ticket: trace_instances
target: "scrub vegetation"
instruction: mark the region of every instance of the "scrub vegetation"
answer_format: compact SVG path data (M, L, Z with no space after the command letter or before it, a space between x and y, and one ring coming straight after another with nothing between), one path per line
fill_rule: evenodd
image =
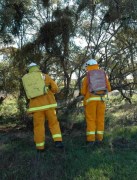
M137 106L137 97L136 93L137 85L137 0L34 0L1 0L0 3L0 145L0 180L36 180L40 179L45 180L121 180L137 180ZM63 134L65 149L60 151L55 149L49 130L46 128L47 139L45 152L41 155L36 152L33 140L33 132L32 117L26 114L26 109L28 105L21 79L24 74L26 74L28 64L33 62L39 65L43 73L49 74L58 84L60 91L56 96L58 105L57 113ZM107 102L104 144L100 147L88 148L85 143L85 122L84 111L82 106L80 93L82 79L87 74L82 65L90 58L96 59L99 65L107 74L112 88L112 92Z
M55 149L49 130L46 128L46 148L45 152L40 154L36 152L33 140L33 131L26 128L25 124L19 122L12 119L7 119L6 123L1 119L0 134L0 145L1 143L0 152L0 167L1 171L0 176L0 180L17 179L24 179L35 180L39 179L46 180L95 180L105 180L112 179L128 180L130 179L135 180L137 176L136 166L137 168L137 122L137 107L135 106L137 102L137 97L135 94L132 98L132 105L122 99L118 96L110 96L107 102L106 121L106 127L104 143L101 147L87 147L85 143L85 127L84 114L80 113L70 118L68 123L60 122L62 127L65 150L59 150ZM0 106L5 115L4 107L8 106L10 110L10 103L5 102L6 103ZM12 107L14 114L16 111L16 103L12 103Z

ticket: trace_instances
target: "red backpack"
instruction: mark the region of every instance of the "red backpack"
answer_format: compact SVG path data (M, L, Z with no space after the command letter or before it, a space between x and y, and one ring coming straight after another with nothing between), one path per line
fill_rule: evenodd
M88 79L89 91L94 94L97 95L105 95L107 92L106 76L105 72L103 70L99 69L98 70L94 70L88 71L87 75ZM103 91L103 94L98 94L98 91Z

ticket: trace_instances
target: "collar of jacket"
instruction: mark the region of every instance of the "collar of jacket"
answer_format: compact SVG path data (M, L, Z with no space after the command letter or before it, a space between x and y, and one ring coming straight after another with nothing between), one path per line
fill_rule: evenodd
M40 72L41 72L41 71L38 66L34 66L29 69L29 73L33 72L37 72L35 71Z
M86 69L87 71L99 69L99 65L97 64L98 65L87 66Z

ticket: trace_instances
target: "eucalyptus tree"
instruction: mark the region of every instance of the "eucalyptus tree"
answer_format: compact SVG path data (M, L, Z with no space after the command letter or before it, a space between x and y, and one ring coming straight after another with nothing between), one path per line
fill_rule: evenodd
M133 89L136 82L135 78L136 66L136 35L135 37L136 30L137 4L136 0L75 0L71 1L65 0L38 0L22 1L18 0L12 1L1 1L0 7L2 14L0 21L1 27L1 33L11 37L16 37L18 42L20 42L14 57L14 66L17 66L21 77L25 72L26 65L32 61L34 61L40 65L43 71L52 74L61 84L64 87L61 92L63 94L66 101L73 96L74 91L71 91L71 84L72 74L76 72L77 80L73 89L80 89L81 81L86 72L82 68L82 67L86 59L91 58L96 58L101 67L105 69L109 75L112 86L112 90L117 89L123 94L122 89ZM132 84L126 80L126 76L133 73L134 81Z
M106 70L109 76L112 87L112 91L116 89L120 91L123 97L128 99L130 101L128 96L132 95L131 91L127 94L125 94L126 90L134 90L136 83L135 76L137 68L136 63L136 45L137 15L136 11L137 7L137 2L133 0L131 1L127 0L123 1L115 0L110 1L108 0L100 0L93 4L92 1L80 1L79 11L81 11L79 20L79 31L82 39L83 39L88 43L85 49L87 57L97 58L99 65ZM134 76L133 82L128 82L127 77L129 74Z

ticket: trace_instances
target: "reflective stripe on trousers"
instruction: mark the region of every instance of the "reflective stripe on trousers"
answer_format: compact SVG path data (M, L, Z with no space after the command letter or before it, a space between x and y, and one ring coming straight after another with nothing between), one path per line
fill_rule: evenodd
M45 142L41 142L43 143L36 143L36 147L40 147L45 145Z
M95 131L88 131L90 132L86 132L86 135L95 135Z
M56 134L52 135L52 137L53 139L58 138L62 138L62 135L60 134Z
M97 131L97 134L104 134L104 131Z
M26 111L31 112L39 110L43 110L51 108L53 108L57 107L57 104L51 104L49 105L48 105L37 107L30 108Z
M86 135L95 135L95 131L88 131L90 132L86 132ZM104 131L97 131L96 134L104 134Z

